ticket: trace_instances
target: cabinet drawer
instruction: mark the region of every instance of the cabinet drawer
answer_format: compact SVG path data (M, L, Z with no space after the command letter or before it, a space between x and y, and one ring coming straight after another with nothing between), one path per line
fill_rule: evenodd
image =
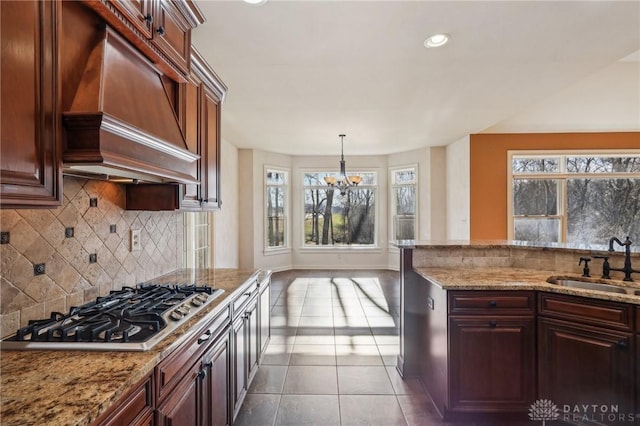
M153 394L152 377L150 376L142 380L142 383L135 387L118 401L114 405L114 409L110 411L102 418L95 423L98 425L104 426L127 425L139 425L146 424L147 419L153 414L153 401L152 396Z
M258 285L257 281L253 280L251 284L244 288L243 292L234 300L233 305L233 317L236 318L237 314L241 312L243 308L257 293Z
M539 315L569 320L586 324L628 331L632 331L634 326L633 321L633 306L625 304L576 296L569 296L546 293L540 293L538 298L539 302L538 311Z
M227 306L223 311L217 314L214 319L210 321L207 327L203 329L177 351L173 353L156 367L156 372L158 388L158 396L160 402L180 381L185 375L192 374L196 374L196 370L199 370L200 365L193 366L204 352L226 326L230 324L230 312Z
M449 314L454 315L468 314L479 315L533 315L535 308L535 293L530 291L453 291L449 293Z

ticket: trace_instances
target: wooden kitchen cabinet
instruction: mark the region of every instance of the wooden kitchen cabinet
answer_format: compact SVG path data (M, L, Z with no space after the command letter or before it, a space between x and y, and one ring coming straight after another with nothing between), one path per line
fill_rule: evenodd
M106 413L94 422L95 425L106 426L117 426L121 425L140 426L149 426L154 425L153 378L150 374L119 400L114 406L116 409Z
M179 425L227 425L230 419L228 401L230 360L229 349L229 335L230 311L228 307L221 312L204 328L179 349L164 360L156 367L156 381L158 385L158 400L157 417L158 425L172 426Z
M0 207L5 208L55 207L61 204L62 182L60 164L60 128L59 124L60 82L58 70L59 35L60 3L51 1L1 1L0 5L1 73L3 80L1 87L0 128Z
M220 189L220 138L221 102L225 95L227 89L211 68L194 48L191 61L192 66L191 73L187 82L181 85L180 93L179 114L188 149L201 157L198 164L198 172L200 185L181 185L180 207L184 210L213 210L221 208Z
M630 305L571 296L544 294L540 299L538 326L538 368L539 398L549 399L558 404L573 406L577 404L617 405L621 413L635 412L635 376L636 353L633 330L633 307Z
M83 4L92 9L103 19L157 65L164 74L179 82L184 82L189 72L189 68L191 49L191 31L204 22L204 17L193 1L179 0L83 0Z
M231 420L229 398L231 361L230 357L231 353L230 346L230 332L226 331L212 346L212 347L203 357L202 369L204 376L201 383L202 389L202 416L204 425L219 426L223 426L231 424Z
M260 333L259 356L261 357L265 351L270 341L270 311L271 307L270 288L271 283L269 274L260 284L259 289L259 306L260 328Z
M257 300L254 294L252 300L238 317L234 320L233 327L233 339L234 355L232 364L233 368L233 414L235 419L243 402L251 382L257 371L258 365L259 350L258 341L258 327Z
M525 413L535 398L535 339L534 296L533 292L480 291L456 291L449 294L449 318L448 322L449 354L449 394L447 408L448 416L486 416Z
M153 26L155 10L155 2L151 0L110 0L109 3L125 17L127 18L128 22L132 25L146 38L152 38L153 34Z

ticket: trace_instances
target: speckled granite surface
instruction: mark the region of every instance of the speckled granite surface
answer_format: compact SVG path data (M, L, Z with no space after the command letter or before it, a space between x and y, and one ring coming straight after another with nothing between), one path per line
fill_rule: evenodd
M450 240L442 241L432 240L428 241L412 240L398 240L390 242L395 247L418 248L512 248L538 250L553 251L560 251L566 253L582 253L599 252L603 254L608 254L608 246L605 244L586 244L564 243L542 242L507 240ZM631 245L632 256L636 257L640 257L640 243ZM625 250L616 244L613 249L619 254Z
M585 280L578 275L562 274L552 271L534 270L519 268L457 268L421 267L415 269L417 273L447 290L532 290L552 292L628 303L640 305L640 297L628 294L622 294L560 286L548 283L547 279L554 277L561 279L572 279ZM592 278L588 278L590 282L610 284L640 290L640 281L629 282Z
M154 283L183 282L206 284L226 291L204 310L148 352L45 351L0 351L0 424L7 426L47 425L52 426L89 425L131 387L153 370L156 364L169 354L194 332L195 326L224 307L234 295L238 294L245 283L254 275L255 271L228 269L209 270L180 270L155 279Z

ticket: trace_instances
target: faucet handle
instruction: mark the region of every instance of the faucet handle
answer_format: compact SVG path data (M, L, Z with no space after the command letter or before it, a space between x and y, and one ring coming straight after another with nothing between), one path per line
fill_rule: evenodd
M602 278L606 279L610 279L610 271L609 256L595 255L597 256L593 256L594 258L599 259L603 259L603 271Z
M590 277L589 264L589 263L592 259L589 257L580 257L579 264L578 263L579 266L584 262L583 274L581 275L584 277Z

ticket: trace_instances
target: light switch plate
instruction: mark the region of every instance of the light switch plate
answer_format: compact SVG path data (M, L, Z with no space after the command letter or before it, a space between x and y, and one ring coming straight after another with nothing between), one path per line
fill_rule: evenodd
M139 229L133 230L135 229L131 229L130 234L130 250L131 252L136 251L140 251L141 249L140 231Z

